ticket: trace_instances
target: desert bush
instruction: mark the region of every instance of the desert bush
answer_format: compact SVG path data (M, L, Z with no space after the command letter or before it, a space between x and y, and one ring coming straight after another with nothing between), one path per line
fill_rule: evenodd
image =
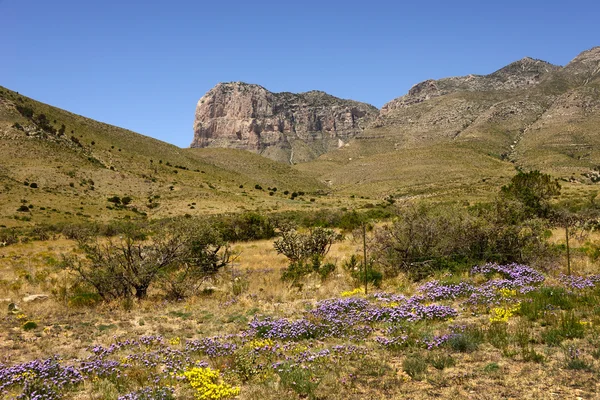
M4 245L8 245L15 244L19 242L19 232L13 228L4 228L0 230L0 242Z
M550 200L560 194L561 187L557 180L552 178L550 175L535 171L525 172L520 171L512 178L510 183L506 186L502 187L500 200L515 201L522 205L522 214L523 218L539 217L547 217L550 210Z
M392 222L374 230L374 244L371 250L375 261L384 268L384 274L393 276L403 271L415 279L421 279L440 269L461 270L477 263L492 261L502 263L509 263L513 262L538 264L548 260L552 255L549 245L545 242L544 233L548 227L548 223L539 219L530 219L514 224L495 211L494 205L475 207L469 210L455 205L445 206L428 205L421 203L407 203L396 206L396 216Z
M244 213L242 214L223 215L209 218L208 222L220 233L224 240L231 242L270 239L275 237L275 230L271 221L268 217L255 213Z
M215 273L229 262L229 252L225 243L207 227L189 224L179 221L176 225L162 226L155 232L133 227L117 240L109 239L103 242L94 237L79 238L79 248L87 255L84 260L71 256L64 256L63 266L76 272L83 281L95 289L98 294L105 300L134 296L139 299L146 297L148 289L152 284L160 282L168 297L180 298L184 297L197 288L203 279Z
M419 354L411 354L404 359L402 363L402 367L404 372L412 378L416 380L421 380L424 378L426 370L428 365L425 357Z
M17 111L24 117L29 119L33 118L34 113L32 108L31 107L19 105L17 103L16 107Z
M278 254L283 254L289 259L289 266L282 274L282 280L296 282L304 276L314 272L320 275L321 279L325 279L335 268L334 264L322 262L334 242L341 239L341 236L334 231L329 229L319 228L312 228L306 233L300 233L295 229L289 225L283 225L280 233L281 237L274 242L274 246Z
M288 258L291 262L305 261L316 256L323 258L328 252L334 242L340 240L341 236L332 230L318 227L310 229L308 233L300 233L290 225L285 225L280 227L280 238L274 242L274 246L278 254L282 254Z
M355 286L360 286L366 281L377 288L380 288L383 277L383 273L377 270L372 262L369 262L366 273L366 280L365 275L364 265L361 257L354 254L344 262L343 267L350 275L354 282Z
M465 211L456 207L444 210L423 204L406 203L397 207L397 214L392 223L376 229L374 233L374 244L372 253L378 263L384 267L384 272L388 275L395 275L399 272L404 272L418 279L428 275L434 270L450 266L454 263L470 264L475 255L485 249L486 245L482 236L480 222Z

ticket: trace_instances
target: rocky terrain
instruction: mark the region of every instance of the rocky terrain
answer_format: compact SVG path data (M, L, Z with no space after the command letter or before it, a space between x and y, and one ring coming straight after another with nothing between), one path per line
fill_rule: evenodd
M262 154L277 160L291 162L305 161L342 145L365 129L378 113L376 108L367 104L349 100L343 100L319 91L312 91L300 94L286 93L273 93L258 85L235 82L218 84L200 99L196 109L194 125L194 137L191 147L221 147L243 149Z
M362 103L338 99L321 92L311 92L300 94L272 93L259 86L240 83L219 84L200 99L196 112L192 147L225 147L249 150L286 163L308 161L342 146L347 147L352 139L368 140L386 138L393 141L393 150L410 149L448 142L473 145L484 152L523 166L540 168L539 162L532 159L542 147L554 154L591 162L590 153L580 149L596 145L596 139L590 130L599 108L600 46L581 53L563 68L544 61L526 57L487 75L472 75L424 81L413 86L408 93L385 104L379 112L375 108ZM579 132L575 136L564 132ZM383 151L389 151L390 147L383 146Z
M437 80L427 80L413 86L406 95L390 101L382 107L380 116L384 118L395 110L411 106L433 98L458 92L482 92L496 90L512 90L538 84L546 74L561 68L543 61L526 57L488 75L471 75L460 77L453 77Z

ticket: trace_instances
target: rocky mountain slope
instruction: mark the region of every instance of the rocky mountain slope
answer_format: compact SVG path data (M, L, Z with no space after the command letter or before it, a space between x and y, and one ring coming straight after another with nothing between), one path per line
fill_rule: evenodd
M312 91L298 94L288 93L273 93L258 85L235 82L218 84L201 98L197 105L194 124L194 137L191 147L223 147L249 150L277 160L294 163L308 160L333 149L340 147L365 129L378 113L376 108L367 104L349 100L343 100L319 91Z
M430 194L460 196L484 189L489 185L498 184L516 168L536 169L549 173L573 185L573 190L578 193L593 189L600 178L600 46L581 53L564 67L554 66L543 61L525 58L488 75L474 75L425 81L416 85L405 95L391 101L384 106L375 121L343 148L323 155L317 159L297 166L301 170L315 173L332 186L353 193L365 192L398 197Z
M95 121L36 101L0 86L0 227L24 224L103 221L115 219L144 218L161 218L186 214L197 215L268 208L282 210L304 207L321 207L329 200L317 197L326 188L324 184L285 165L248 152L220 149L184 149L131 131ZM306 199L291 200L285 192L306 192ZM114 203L115 198L129 197L129 204ZM280 190L271 194L267 188L276 188ZM308 202L309 196L316 197L318 201Z
M408 149L448 142L459 142L473 144L486 153L523 165L533 165L523 155L529 148L541 145L538 140L533 143L525 137L539 137L528 133L533 130L555 135L558 128L548 125L550 121L561 128L566 122L567 114L576 114L587 121L594 119L595 89L600 70L600 46L583 52L565 67L556 66L544 61L526 57L487 75L472 75L424 81L413 86L408 93L385 104L380 111L367 104L341 99L316 91L299 94L270 92L263 87L238 82L219 84L200 99L197 106L194 125L194 138L191 147L223 147L249 150L279 161L296 163L308 161L359 140L371 140L385 137L393 141L393 149ZM554 146L555 152L572 152L561 147ZM544 138L545 142L553 142L553 138ZM592 144L587 138L584 147ZM562 109L558 112L551 112L557 107ZM577 147L577 141L568 145Z
M421 82L413 87L407 94L385 104L368 134L376 136L386 133L395 137L399 147L408 148L442 142L465 142L478 145L492 153L518 163L529 164L522 156L525 147L536 147L556 141L557 130L570 130L579 131L578 140L564 142L566 147L577 147L579 141L588 147L596 143L596 136L590 134L588 124L596 118L598 109L598 80L600 76L600 48L596 47L580 54L564 68L552 65L543 61L525 58L509 65L491 74L483 76L474 75ZM538 132L538 141L527 140L535 135L530 132ZM570 151L559 146L554 149L560 153Z

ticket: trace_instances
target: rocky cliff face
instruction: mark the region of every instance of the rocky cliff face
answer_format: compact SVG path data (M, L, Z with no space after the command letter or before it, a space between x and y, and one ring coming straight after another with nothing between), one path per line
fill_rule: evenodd
M191 147L222 147L244 149L256 152L281 161L297 162L313 158L324 152L341 145L361 132L378 115L378 110L371 105L349 100L343 100L319 91L313 91L299 94L287 93L273 93L258 85L237 82L218 84L201 98L197 105L194 124L194 137Z
M600 47L595 47L580 54L564 67L526 57L487 75L472 75L424 81L413 86L408 93L385 104L380 111L367 104L341 99L316 91L298 94L286 93L272 93L260 86L241 83L220 84L208 92L198 103L194 125L195 135L192 147L230 147L250 150L280 161L306 162L355 138L365 140L390 140L396 150L408 149L442 143L459 143L474 146L488 154L525 165L523 161L542 148L545 152L578 159L588 157L586 152L574 153L571 148L596 148L596 127L600 120ZM381 146L384 152L390 146Z

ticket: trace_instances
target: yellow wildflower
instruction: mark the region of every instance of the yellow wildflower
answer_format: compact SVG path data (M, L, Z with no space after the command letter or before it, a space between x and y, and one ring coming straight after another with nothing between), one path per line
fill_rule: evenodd
M220 374L218 370L214 370L210 368L193 368L184 372L183 375L188 381L192 387L196 390L194 397L198 400L218 400L232 398L240 394L240 387L234 387L225 383L219 383Z

